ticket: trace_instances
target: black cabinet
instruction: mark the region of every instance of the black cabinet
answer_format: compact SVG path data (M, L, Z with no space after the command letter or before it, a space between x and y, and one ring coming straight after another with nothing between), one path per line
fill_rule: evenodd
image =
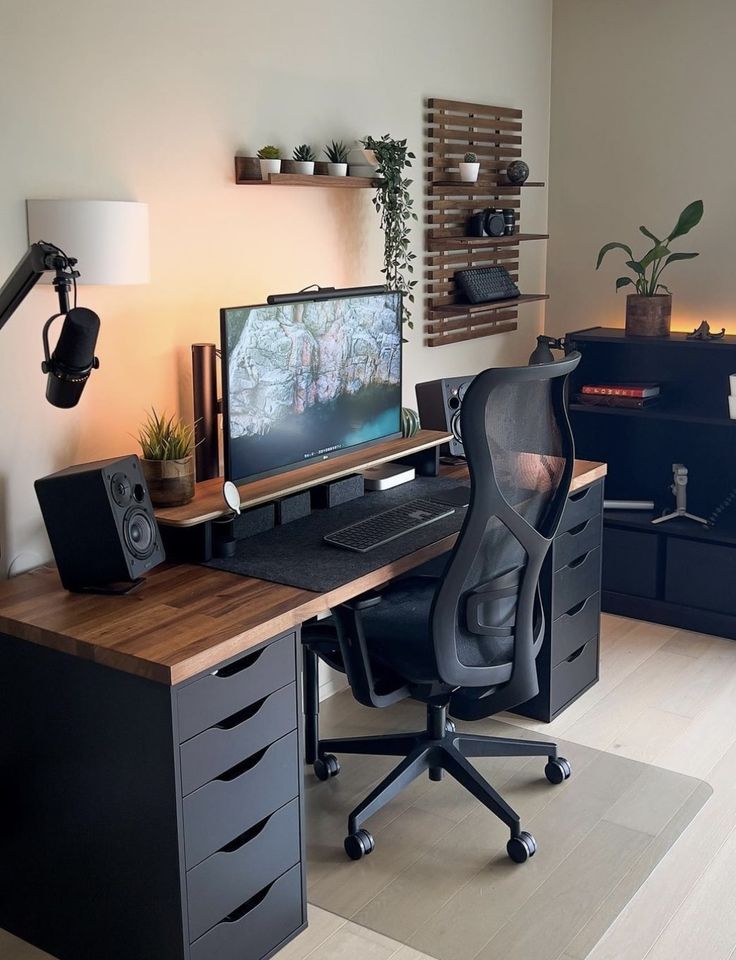
M540 581L540 587L545 615L545 637L536 662L540 690L538 695L512 712L549 722L598 680L599 668L599 648L603 480L570 495L556 536L546 558Z
M736 421L728 418L729 375L736 371L736 335L713 341L688 340L684 333L674 333L666 338L631 338L619 329L592 328L567 335L567 349L580 351L582 359L570 382L570 413L578 457L607 462L606 495L616 500L653 500L654 512L609 510L604 514L602 610L736 639L736 606L732 588L736 571ZM658 402L643 409L583 405L576 397L584 384L612 384L624 382L658 382L661 392ZM688 511L714 521L710 528L682 518L655 525L650 521L675 507L671 491L673 463L683 463L688 469Z
M202 677L171 687L0 634L0 813L6 826L0 857L0 926L63 960L266 960L306 926L297 658L298 636L292 631L227 662Z

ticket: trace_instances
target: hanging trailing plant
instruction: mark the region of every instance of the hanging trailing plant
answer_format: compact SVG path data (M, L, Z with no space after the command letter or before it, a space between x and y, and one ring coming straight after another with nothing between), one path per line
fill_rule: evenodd
M418 219L412 208L414 203L408 190L413 181L405 177L404 170L411 167L415 154L407 150L407 139L394 140L387 134L378 139L368 136L360 141L365 149L373 152L377 166L376 175L380 179L372 202L381 219L381 227L384 232L384 264L382 271L387 289L399 290L404 294L403 321L413 330L410 304L414 303L414 291L417 281L411 277L414 271L413 265L416 255L410 251L409 239L412 220Z

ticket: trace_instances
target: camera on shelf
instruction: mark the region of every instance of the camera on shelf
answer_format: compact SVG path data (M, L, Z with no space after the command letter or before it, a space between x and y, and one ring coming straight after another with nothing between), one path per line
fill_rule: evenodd
M467 235L474 237L499 237L513 234L515 227L515 213L513 209L487 208L470 216L467 225Z

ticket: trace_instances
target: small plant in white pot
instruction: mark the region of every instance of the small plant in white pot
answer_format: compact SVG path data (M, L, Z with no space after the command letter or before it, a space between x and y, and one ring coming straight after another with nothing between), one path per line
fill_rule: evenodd
M141 463L152 503L158 506L178 506L189 502L194 496L194 435L192 427L174 416L160 415L152 408L145 424L140 427L138 438L142 453Z
M480 164L475 153L469 152L464 155L464 160L459 163L460 177L461 181L473 183L477 181L479 174Z
M293 152L294 172L303 175L313 175L316 157L310 145L303 144L296 147Z
M346 176L348 168L348 147L341 141L333 141L324 148L324 152L327 157L328 163L328 174L331 176Z
M261 176L263 180L268 180L270 173L279 173L281 168L281 154L279 148L272 145L266 145L259 150L257 155L260 163Z

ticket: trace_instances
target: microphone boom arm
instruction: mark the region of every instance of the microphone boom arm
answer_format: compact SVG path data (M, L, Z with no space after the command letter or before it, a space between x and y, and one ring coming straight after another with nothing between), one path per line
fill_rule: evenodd
M79 274L73 269L77 262L74 258L68 257L52 244L41 241L31 245L0 290L0 330L4 326L45 272L55 269L56 275L53 283L59 299L59 312L64 314L69 311L68 292L70 285Z

